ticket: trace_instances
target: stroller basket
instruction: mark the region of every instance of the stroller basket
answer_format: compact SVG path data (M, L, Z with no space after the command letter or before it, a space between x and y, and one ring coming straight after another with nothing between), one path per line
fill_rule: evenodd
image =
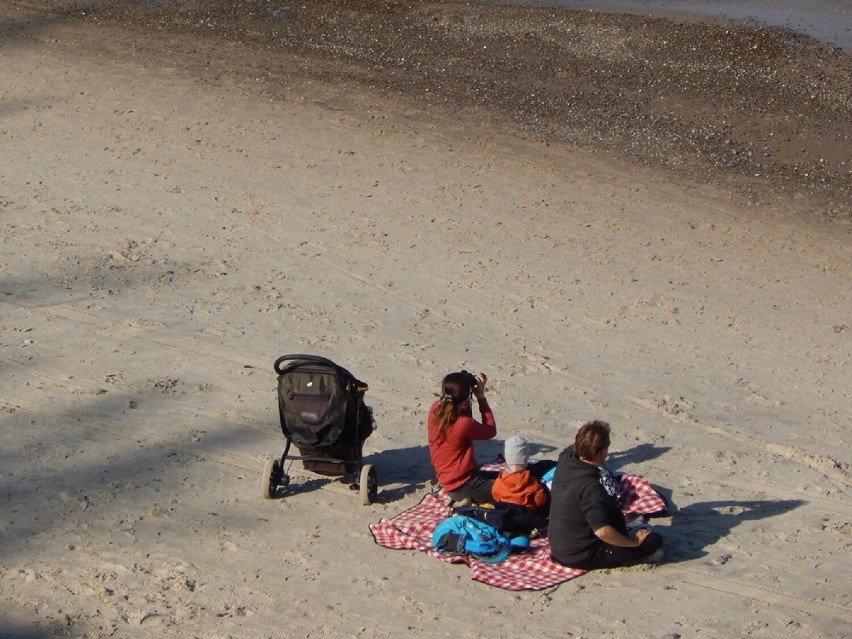
M354 377L348 370L328 359L313 355L295 354L281 356L275 361L274 368L278 376L278 401L280 425L286 440L286 448L279 462L271 459L269 480L264 479L264 497L271 497L280 485L289 485L290 478L284 473L284 465L287 460L301 461L305 469L320 474L334 476L357 474L360 481L352 486L363 491L366 482L365 503L371 503L377 489L376 473L372 466L362 464L363 443L373 431L374 425L371 410L364 404L364 394L368 389L367 384ZM291 445L297 448L299 455L290 455Z

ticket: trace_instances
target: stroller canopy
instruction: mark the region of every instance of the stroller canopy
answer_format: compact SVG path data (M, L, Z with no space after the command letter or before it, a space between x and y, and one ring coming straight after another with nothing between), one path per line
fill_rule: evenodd
M353 376L349 371L328 359L312 355L285 355L277 359L274 366L278 376L278 398L281 426L285 436L298 446L307 446L318 448L349 444L360 446L372 430L372 419L362 401L368 386Z

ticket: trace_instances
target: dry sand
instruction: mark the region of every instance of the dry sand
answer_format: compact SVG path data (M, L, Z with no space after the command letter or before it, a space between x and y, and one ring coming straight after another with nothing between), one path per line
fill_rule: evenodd
M37 3L12 3L0 10L0 211L2 215L0 334L0 636L5 637L495 637L849 637L852 633L852 503L850 469L850 247L848 218L802 214L809 195L754 199L714 178L685 180L653 164L629 165L593 149L548 142L378 93L334 85L300 67L283 100L264 95L238 74L203 75L204 45L180 61L166 54L192 40L28 13ZM511 593L472 582L465 568L374 545L367 525L405 510L434 488L423 436L424 415L443 374L464 367L488 372L499 437L478 449L483 461L500 452L502 440L517 431L538 444L536 456L552 459L587 418L607 419L614 427L612 466L648 477L679 508L660 523L668 558L662 565L591 573L548 591ZM378 503L364 507L346 485L294 469L294 488L284 499L262 500L258 486L263 460L284 450L275 403L274 358L295 351L329 356L366 381L379 428L364 447L382 482ZM166 62L155 65L148 54L159 46Z

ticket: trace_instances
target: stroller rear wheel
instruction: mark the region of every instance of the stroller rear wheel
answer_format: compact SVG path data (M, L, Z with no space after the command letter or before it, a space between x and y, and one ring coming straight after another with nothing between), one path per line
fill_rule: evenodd
M369 505L375 501L378 491L378 484L377 473L374 467L370 464L365 464L361 469L359 481L359 490L363 505Z
M263 498L270 499L276 495L278 486L282 484L282 468L279 460L274 458L268 458L265 462L261 478L261 493Z

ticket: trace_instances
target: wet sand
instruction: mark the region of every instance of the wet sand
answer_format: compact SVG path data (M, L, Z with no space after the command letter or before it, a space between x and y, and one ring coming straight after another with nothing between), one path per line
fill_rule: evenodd
M85 25L104 35L84 43L104 55L131 55L145 63L189 69L202 81L237 81L264 98L285 99L302 83L318 82L334 88L338 98L356 94L392 101L405 108L464 119L471 124L548 143L594 150L614 159L652 167L686 180L721 185L747 200L785 209L791 206L805 215L849 220L852 193L852 63L846 53L785 29L559 9L447 3L323 2L275 7L260 1L198 3L179 0L149 3L101 2L47 3L29 0L17 6L55 12L50 22Z
M706 21L715 19L787 28L813 38L825 44L842 48L848 53L852 52L852 6L843 0L811 0L806 3L795 0L571 0L543 0L533 1L511 0L491 0L496 3L543 6L559 6L568 8L621 13L636 13L650 15L666 15L677 18L693 16Z

